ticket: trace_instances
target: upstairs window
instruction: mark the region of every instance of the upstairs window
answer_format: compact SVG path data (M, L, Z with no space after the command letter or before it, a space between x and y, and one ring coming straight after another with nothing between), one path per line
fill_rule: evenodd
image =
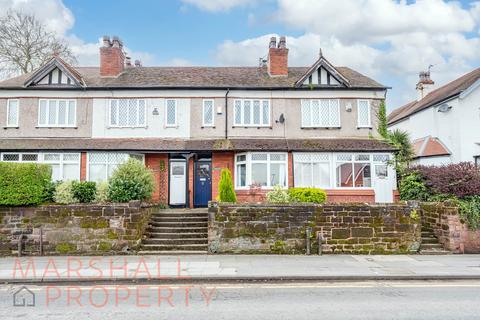
M333 127L340 127L340 113L339 100L335 99L322 99L320 100L302 100L301 105L301 114L302 124L301 124L303 128L309 128L322 127L326 128Z
M251 126L255 127L270 126L270 100L234 100L234 125L239 126Z
M166 99L165 118L165 123L167 127L172 127L177 126L177 102L176 100L168 99L167 101Z
M214 100L203 100L203 110L202 125L205 126L214 126Z
M145 100L139 99L115 99L110 101L110 107L109 112L110 116L109 127L146 127L146 105Z
M39 99L39 108L38 125L41 127L74 127L76 120L76 100L67 100L45 99Z
M370 102L367 100L359 100L358 103L358 111L357 109L358 115L358 127L361 128L370 128L371 126L371 113Z
M9 127L18 127L19 109L19 100L15 99L16 100L8 100L7 109L7 119L6 126Z

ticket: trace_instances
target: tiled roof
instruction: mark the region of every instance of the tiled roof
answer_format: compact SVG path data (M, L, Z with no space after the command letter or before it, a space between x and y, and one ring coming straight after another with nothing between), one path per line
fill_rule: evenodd
M266 68L252 67L129 67L117 77L100 77L98 67L77 67L75 69L85 82L87 88L203 88L294 88L296 81L307 71L309 67L290 67L288 77L269 77ZM371 79L347 67L335 67L348 80L351 88L385 89L386 87ZM23 88L24 83L32 75L30 73L0 82L0 88Z
M431 92L422 99L418 101L413 101L403 106L392 111L388 117L388 123L393 124L408 117L413 114L420 111L435 105L451 97L458 95L475 83L480 77L480 68L478 68L462 76Z
M372 139L289 139L204 139L200 140L145 138L129 138L125 139L115 138L30 138L7 138L0 140L0 150L6 151L19 150L96 150L153 152L198 151L317 151L332 152L336 151L361 152L367 151L390 152L395 150L385 142Z
M413 146L415 154L414 158L427 157L436 156L449 155L451 154L447 147L440 141L440 139L429 136L422 138L413 141Z

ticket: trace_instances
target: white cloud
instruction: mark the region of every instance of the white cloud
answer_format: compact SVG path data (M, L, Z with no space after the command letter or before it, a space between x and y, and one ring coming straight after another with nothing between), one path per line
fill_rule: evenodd
M188 4L193 5L204 11L217 12L228 11L234 7L250 5L254 4L258 2L258 0L180 0L183 2Z

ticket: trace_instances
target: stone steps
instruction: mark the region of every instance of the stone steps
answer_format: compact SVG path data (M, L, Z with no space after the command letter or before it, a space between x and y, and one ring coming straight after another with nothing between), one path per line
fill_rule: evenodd
M444 249L442 244L439 243L438 238L437 238L432 230L428 228L422 228L421 235L421 243L420 247L419 252L422 255L443 255L450 254L450 252Z
M204 209L174 209L170 210L163 210L155 213L151 216L147 230L146 237L142 242L140 254L206 254L208 251L208 212Z

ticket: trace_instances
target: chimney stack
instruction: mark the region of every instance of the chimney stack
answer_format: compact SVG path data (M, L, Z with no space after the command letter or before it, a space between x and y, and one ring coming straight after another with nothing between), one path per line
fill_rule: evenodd
M135 60L134 64L135 62L135 67L141 67L142 65L140 60Z
M426 71L423 71L419 73L419 81L416 86L417 93L418 95L417 100L421 100L422 99L432 91L433 91L434 87L434 82L430 77L430 70Z
M131 61L131 57L130 56L126 56L125 59L125 66L128 67L132 67Z
M276 37L272 37L269 44L268 63L268 72L270 76L288 76L288 53L289 49L286 46L286 40L285 36L281 36L277 47L276 42Z
M100 49L100 76L105 77L116 77L124 71L125 58L123 50L123 44L121 40L115 35L111 40L109 36L103 36L103 45Z

